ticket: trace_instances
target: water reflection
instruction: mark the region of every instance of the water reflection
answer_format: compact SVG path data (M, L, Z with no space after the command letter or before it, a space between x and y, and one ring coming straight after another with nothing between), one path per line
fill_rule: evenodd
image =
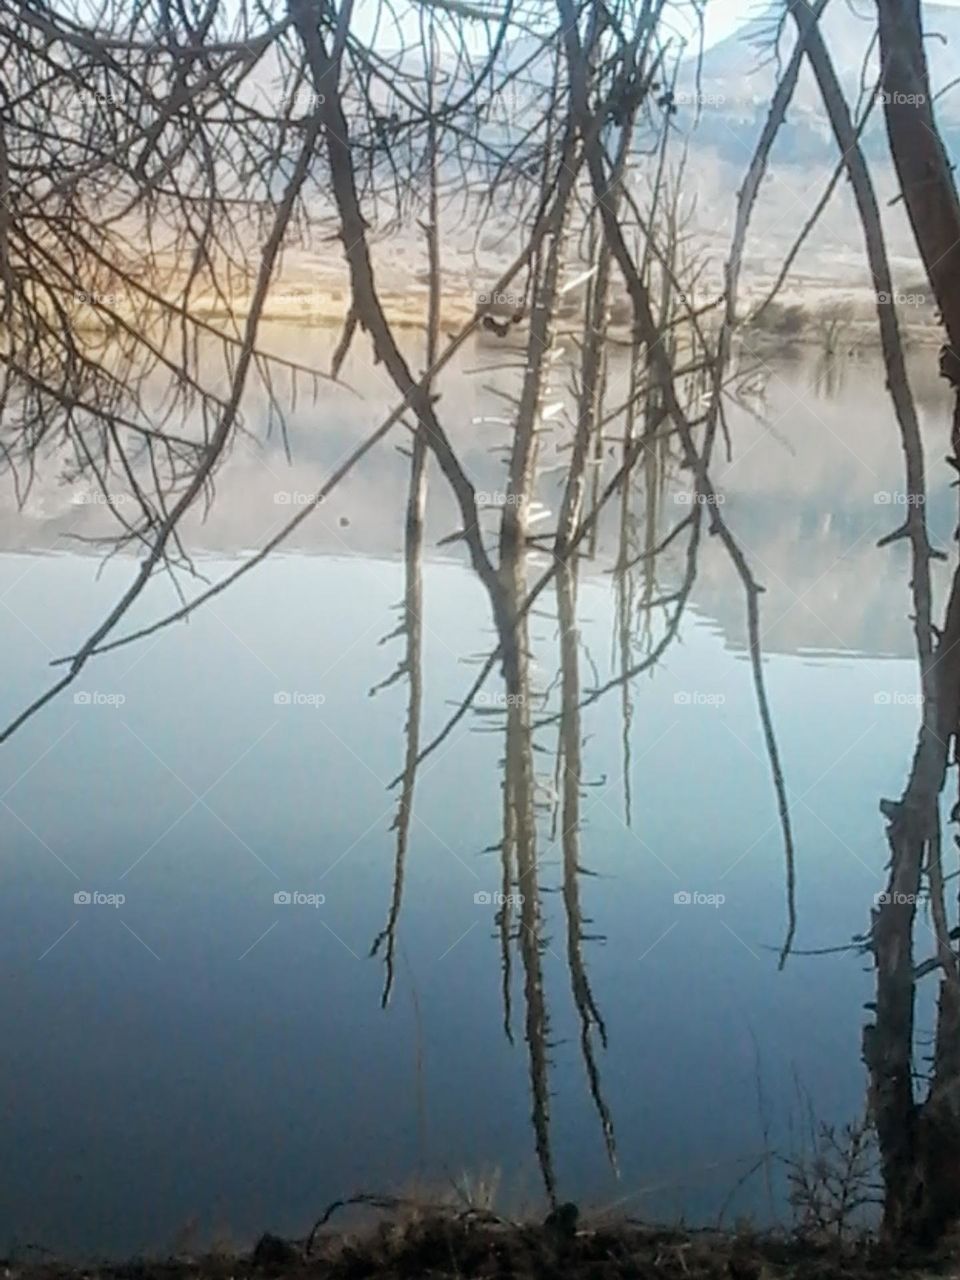
M385 947L385 976L381 1004L385 1008L389 1000L394 980L397 930L402 902L405 866L413 808L418 756L421 748L420 737L423 691L422 655L423 574L422 566L423 552L424 514L426 495L426 451L422 435L418 433L414 445L407 508L404 570L405 584L401 625L385 639L404 638L406 652L394 672L372 690L372 694L404 677L408 680L409 690L407 713L405 755L400 795L394 825L396 832L396 847L392 897L386 925L374 940L370 953L372 957Z
M547 1198L634 1196L652 1212L711 1215L756 1153L756 1040L765 1081L800 1077L827 1112L846 1119L859 1102L858 1021L866 984L852 965L831 971L828 992L813 993L809 967L773 973L783 891L768 777L745 670L742 595L706 535L690 612L651 678L626 683L590 707L583 695L655 654L670 602L688 579L688 551L677 542L653 555L683 512L687 481L654 415L623 430L651 434L634 474L633 502L608 504L591 548L564 565L532 611L520 607L543 568L537 549L516 541L498 568L515 625L509 659L441 750L416 763L471 682L462 660L495 648L483 595L470 574L439 559L425 532L457 528L443 485L429 485L415 438L379 452L306 524L290 555L145 651L108 656L90 679L129 698L114 720L59 703L3 759L9 915L0 958L23 982L1 999L22 1110L4 1120L8 1142L29 1151L36 1193L30 1204L6 1172L4 1230L25 1223L44 1241L122 1250L159 1242L178 1212L214 1214L208 1187L217 1183L235 1229L299 1228L320 1200L394 1183L415 1166L435 1178L490 1162L535 1169ZM875 798L901 770L912 707L876 695L912 691L909 624L888 605L902 594L902 565L874 544L897 523L898 450L875 365L862 359L830 393L816 364L800 359L770 372L762 422L745 410L732 423L736 451L720 476L729 518L767 588L762 611L772 695L797 813L803 942L815 947L849 939L883 876ZM258 452L239 444L208 520L189 534L207 552L259 545L289 509L275 494L310 492L383 408L377 393L366 403L345 397L327 424L301 408L286 465L278 442ZM92 588L93 562L63 555L3 559L10 664L24 684L6 696L18 702L127 572L118 560ZM466 369L488 357L474 350L456 371L457 437L478 489L502 486L501 435L485 429L496 401ZM76 867L77 884L130 886L128 927L161 959L156 973L117 962L117 942L139 944L88 916L70 934L73 883L57 859ZM96 532L102 513L55 488L37 492L23 544L63 550L65 534ZM323 925L269 910L278 884L316 888L320 877L331 909ZM315 718L275 711L275 690L316 688L327 698ZM726 895L724 911L675 908L674 895L694 888ZM165 1181L178 1186L161 1227L141 1211ZM117 1089L118 1064L150 1092L152 1113L141 1117L134 1088ZM919 399L934 432L941 400L921 379ZM934 494L931 523L949 535L948 495ZM413 1095L434 1128L407 1132ZM147 621L166 606L160 582L142 608ZM184 809L179 779L214 807ZM81 1083L56 1100L65 1059ZM180 1126L187 1152L164 1146L163 1128ZM560 506L547 466L537 500ZM384 617L399 598L399 625L382 645ZM690 1171L706 1163L705 1188L691 1187ZM214 581L224 562L198 560ZM62 1168L85 1175L65 1190ZM7 511L0 533L22 529ZM98 1124L84 1118L85 1089Z
M832 356L826 367L821 353L796 349L780 353L748 352L744 359L763 372L765 404L761 413L746 401L729 405L728 418L735 447L730 461L714 466L727 518L753 559L765 590L766 645L769 652L845 651L904 656L910 652L909 626L885 607L890 586L902 577L902 547L883 557L873 555L876 541L898 524L902 508L902 463L880 364L874 355ZM233 555L264 543L380 420L394 399L382 376L355 352L346 361L342 377L359 393L326 391L317 404L298 402L288 424L289 462L280 435L240 437L218 480L216 504L187 521L183 543L201 553ZM284 545L284 550L401 557L404 553L403 495L407 492L411 434L400 425L382 447L373 450ZM491 496L480 517L491 532L501 513L495 498L504 488L502 457L511 440L503 403L502 351L479 344L453 359L442 396L451 440L481 497ZM629 501L609 503L597 525L597 545L589 549L584 572L603 573L616 563L629 539L634 559L682 513L689 477L678 469L676 440L658 433L635 473ZM10 549L80 548L111 531L112 517L101 502L84 502L70 485L57 483L52 465L34 483L21 514L8 495L0 506L0 545ZM734 649L744 646L742 613L722 556L705 553L693 602L720 625ZM934 363L920 350L911 371L922 427L936 457L947 407ZM427 553L463 561L456 543L444 543L444 535L458 529L459 516L446 485L435 484L425 501L424 520L431 533ZM335 338L322 329L304 333L276 325L267 345L320 365L329 361ZM546 510L559 510L564 458L544 442L535 498ZM928 515L934 538L947 542L952 531L951 498L941 469L932 468ZM648 600L657 598L652 575L660 573L660 593L684 574L680 545L660 564L639 560ZM623 452L637 427L629 420L609 423L610 453ZM629 352L615 349L610 384L625 393L629 383Z
M580 904L579 877L585 873L580 856L580 808L582 789L581 694L576 588L579 559L574 557L559 569L556 579L557 619L560 646L559 717L553 776L545 776L535 763L535 708L546 709L550 696L532 686L529 614L521 610L529 588L523 551L514 543L503 569L512 611L518 618L505 692L473 708L478 731L503 733L502 784L503 821L501 841L489 850L500 854L501 870L494 920L500 947L504 1035L513 1044L513 961L516 953L522 972L524 1038L527 1045L535 1148L548 1202L556 1205L557 1185L550 1140L550 1026L542 962L543 951L551 949L545 930L539 878L541 826L547 825L549 846L562 848L562 896L566 920L566 951L572 995L580 1021L580 1046L591 1095L594 1100L611 1164L616 1170L616 1148L611 1113L603 1097L594 1044L595 1034L606 1049L606 1029L591 989L584 961L584 922ZM405 588L402 623L387 639L405 638L405 657L378 689L406 677L409 687L403 770L397 811L393 887L386 925L373 941L371 956L383 950L385 971L382 1005L386 1008L394 983L396 950L416 781L422 708L423 504L425 489L421 457L413 456L404 565Z
M604 941L603 935L586 935L580 897L579 878L588 872L582 864L580 838L582 789L587 784L583 774L582 755L581 686L579 671L580 630L578 626L576 592L579 560L575 559L558 570L556 582L561 661L561 705L559 738L557 748L557 771L561 778L560 815L563 857L563 896L567 927L567 955L572 993L580 1021L580 1045L591 1093L600 1120L607 1152L612 1166L617 1169L616 1148L611 1114L604 1100L594 1048L594 1034L603 1048L607 1048L607 1031L592 992L584 961L583 948L586 941ZM629 722L624 718L624 741L629 742ZM624 758L624 777L629 777L629 760ZM625 802L629 813L629 788L625 785Z

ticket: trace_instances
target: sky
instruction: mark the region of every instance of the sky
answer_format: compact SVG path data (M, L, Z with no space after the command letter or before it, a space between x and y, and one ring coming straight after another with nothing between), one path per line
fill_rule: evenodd
M771 7L770 0L706 0L704 17L705 21L705 45L708 47L731 35L738 29L746 25L750 20ZM848 3L857 12L866 16L875 9L874 0L830 0L833 5ZM960 7L960 0L936 0L950 7Z
M705 0L704 9L705 44L707 48L731 35L769 8L775 0ZM362 34L372 33L374 17L381 0L357 0L354 16L354 30ZM690 40L697 40L697 32L693 21L683 16L685 10L692 14L693 6L678 0L673 7L677 31L687 35ZM419 29L416 16L419 5L414 0L407 9L410 21L400 20L407 40L415 39ZM874 8L874 0L831 0L832 5L849 4L858 12L867 17ZM476 7L495 12L501 8L501 0L464 0ZM478 51L486 46L481 23L466 23L468 33L472 27L476 33ZM936 0L938 3L960 8L960 0ZM398 2L396 10L401 12L404 6ZM549 0L542 0L546 7Z

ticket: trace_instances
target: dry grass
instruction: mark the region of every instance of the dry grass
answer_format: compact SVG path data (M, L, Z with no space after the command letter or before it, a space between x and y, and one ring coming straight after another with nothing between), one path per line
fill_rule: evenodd
M308 1240L295 1242L264 1235L251 1255L223 1253L163 1260L80 1266L49 1261L42 1264L6 1262L4 1280L247 1280L284 1276L321 1280L360 1280L364 1277L428 1280L479 1277L521 1280L607 1280L626 1276L654 1280L714 1280L880 1280L880 1276L916 1280L959 1275L952 1247L933 1257L897 1256L868 1239L842 1244L788 1236L656 1228L628 1220L602 1223L577 1222L574 1206L564 1206L542 1223L510 1222L482 1209L440 1208L366 1197L364 1220L350 1231L328 1226L334 1206Z

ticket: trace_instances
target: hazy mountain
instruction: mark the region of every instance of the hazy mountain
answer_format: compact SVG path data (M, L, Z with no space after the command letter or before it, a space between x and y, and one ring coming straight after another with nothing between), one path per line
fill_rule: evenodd
M696 58L686 58L678 71L676 129L690 148L684 187L695 199L694 229L707 242L726 242L732 228L734 201L764 122L776 83L795 43L795 26L787 22L777 42L772 16L783 10L778 4ZM788 114L776 140L748 242L748 259L754 281L775 274L784 253L814 209L837 164L838 152L813 74L805 62ZM846 180L840 182L798 261L794 279L802 289L812 281L845 287L867 283L862 250L862 234ZM832 0L822 21L835 66L851 107L863 109L879 77L875 8L868 0ZM960 153L960 90L948 88L956 77L960 47L960 8L928 3L923 8L933 91L945 91L936 110L949 152ZM893 202L897 186L886 138L881 103L876 102L862 137L882 206L889 245L899 283L909 283L917 273L915 245L901 203Z
M707 50L700 63L694 56L685 60L680 69L678 127L695 130L699 146L709 143L738 162L743 160L744 147L752 147L762 126L780 69L787 61L795 42L794 25L788 22L777 45L771 43L773 25L769 18L749 20L738 32ZM876 38L876 16L873 4L832 0L821 23L839 77L851 104L866 100L879 76L879 52ZM804 63L794 98L777 144L777 157L790 163L832 162L836 151L812 71ZM960 54L960 8L928 3L923 6L932 88L936 94L956 78ZM950 91L936 105L951 151L960 147L960 92ZM864 135L864 148L878 158L887 155L882 116L878 103Z

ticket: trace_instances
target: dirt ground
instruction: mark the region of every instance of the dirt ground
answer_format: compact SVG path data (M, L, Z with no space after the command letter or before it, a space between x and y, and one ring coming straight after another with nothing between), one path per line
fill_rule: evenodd
M869 1238L846 1244L738 1231L730 1234L650 1227L632 1221L580 1223L573 1206L563 1206L541 1223L511 1223L484 1212L431 1211L394 1213L351 1232L320 1224L306 1241L288 1241L266 1234L250 1254L217 1253L202 1256L83 1265L27 1259L2 1263L4 1280L240 1280L287 1276L305 1280L361 1280L365 1277L430 1280L494 1277L498 1280L613 1280L622 1276L654 1280L871 1280L881 1277L924 1280L945 1276L960 1280L960 1245L942 1246L936 1254L921 1257L894 1253Z

